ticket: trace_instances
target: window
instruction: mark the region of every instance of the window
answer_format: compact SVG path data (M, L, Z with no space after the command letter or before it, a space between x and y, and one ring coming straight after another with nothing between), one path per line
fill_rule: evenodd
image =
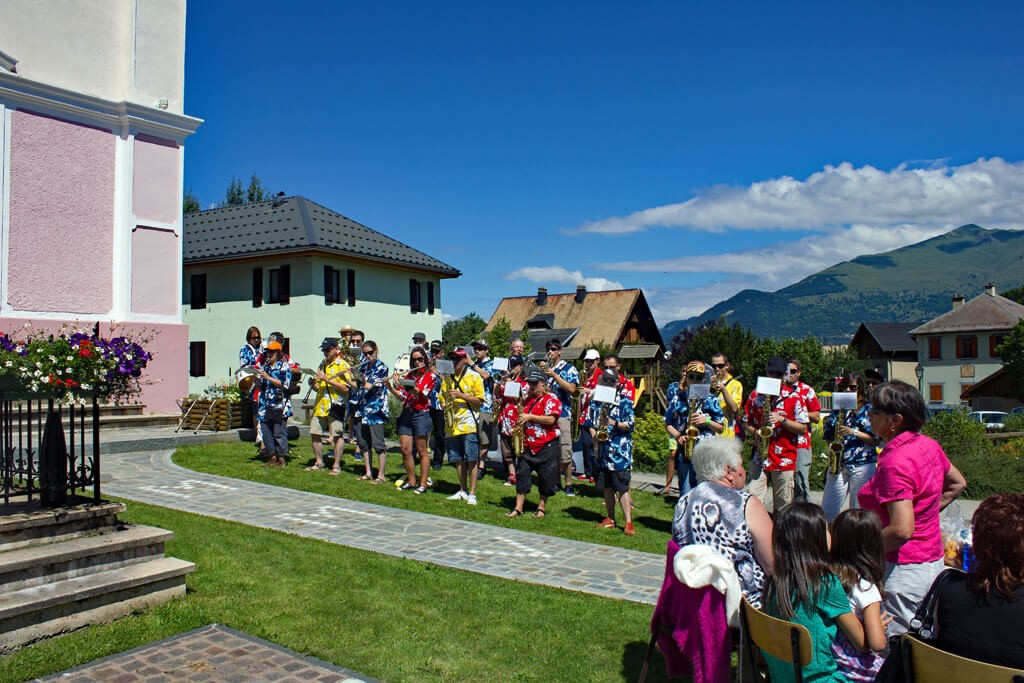
M330 266L324 265L324 301L327 306L336 303L340 303L340 272Z
M347 269L347 281L346 285L347 297L347 305L351 307L356 305L355 273L355 269Z
M263 303L263 268L254 268L252 272L252 306L255 308L261 307Z
M275 303L283 305L287 305L290 301L290 266L284 265L277 269L270 270L269 275L269 290L268 303Z
M998 349L999 346L1004 343L1006 336L1005 334L991 334L989 338L989 354L991 358L999 358L1000 356Z
M282 348L283 352L286 356L290 356L290 338L285 337L282 342Z
M942 358L941 349L941 337L928 337L928 359L937 360Z
M201 341L197 341L189 343L189 374L193 377L202 377L206 375L205 364L205 342Z
M190 307L193 309L202 309L206 308L207 302L207 278L206 274L193 274L190 278Z
M434 282L427 282L427 308L428 314L433 315L435 312L435 299Z
M418 281L414 279L409 279L410 311L412 313L416 313L422 310L420 298L420 290Z
M972 335L957 336L956 343L956 348L957 358L977 358L977 337Z
M933 403L943 403L944 399L943 384L939 383L940 384L929 384L929 401Z

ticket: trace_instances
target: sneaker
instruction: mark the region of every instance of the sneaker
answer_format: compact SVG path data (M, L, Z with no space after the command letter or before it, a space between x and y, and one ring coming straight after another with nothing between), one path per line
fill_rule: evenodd
M484 478L486 470L482 467L480 467L477 471L477 479L478 481Z
M580 473L578 473L574 475L574 479L578 481L586 481L588 477L584 474Z
M635 529L633 524L634 523L630 522L625 524L624 531L625 535L630 536L635 536Z
M414 493L418 495L422 495L422 494L426 493L427 489L425 486L421 485L414 489Z
M576 492L573 486L571 485L570 485L565 488L565 495L569 497L574 497L576 496Z
M361 453L357 452L356 451L353 455L353 460L357 462L362 462L363 458Z
M595 483L595 478L592 476L590 476L587 478L589 483Z
M403 491L405 490L409 490L414 488L410 483L406 482L403 482L398 488Z
M432 478L428 477L426 485L428 488L432 488L434 485Z
M504 486L515 486L515 483L511 477L504 482Z
M477 498L475 494L470 494L466 497L466 501L468 505L477 505Z
M452 495L447 497L448 500L465 500L468 498L468 494L464 490L460 490Z
M614 529L616 526L615 522L613 519L606 517L601 522L597 524L597 528L608 529Z

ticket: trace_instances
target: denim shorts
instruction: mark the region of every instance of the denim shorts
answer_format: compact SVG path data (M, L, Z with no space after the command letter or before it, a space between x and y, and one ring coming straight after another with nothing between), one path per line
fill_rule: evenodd
M410 435L416 437L425 437L430 433L432 422L429 410L412 410L404 409L400 414L397 421L397 433L400 435Z
M452 463L463 462L477 462L479 459L479 448L478 437L476 433L447 437L445 442L448 455L448 461Z

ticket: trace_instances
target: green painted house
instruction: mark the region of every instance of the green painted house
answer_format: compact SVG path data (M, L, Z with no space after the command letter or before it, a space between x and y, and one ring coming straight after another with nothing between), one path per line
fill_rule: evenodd
M288 352L302 366L316 367L322 357L318 347L325 336L337 336L342 325L361 330L380 347L380 358L391 367L398 356L407 351L413 332L424 332L430 340L441 336L441 281L462 274L456 268L302 197L293 197L191 213L184 216L182 311L189 330L189 390L196 393L237 371L239 350L250 325L258 326L264 335L280 330L288 340Z

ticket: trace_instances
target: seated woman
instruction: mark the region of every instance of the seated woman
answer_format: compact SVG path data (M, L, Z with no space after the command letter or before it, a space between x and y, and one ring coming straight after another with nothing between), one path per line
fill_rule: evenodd
M681 546L696 544L711 546L734 564L742 592L751 604L760 608L765 579L772 569L772 522L762 502L743 489L747 477L737 440L708 439L699 442L694 448L692 462L698 481L697 486L679 500L675 509L672 531L673 539Z
M941 586L936 607L937 647L961 656L990 663L1024 670L1024 493L1001 493L992 495L981 503L973 517L973 545L975 560L968 573L951 572Z

